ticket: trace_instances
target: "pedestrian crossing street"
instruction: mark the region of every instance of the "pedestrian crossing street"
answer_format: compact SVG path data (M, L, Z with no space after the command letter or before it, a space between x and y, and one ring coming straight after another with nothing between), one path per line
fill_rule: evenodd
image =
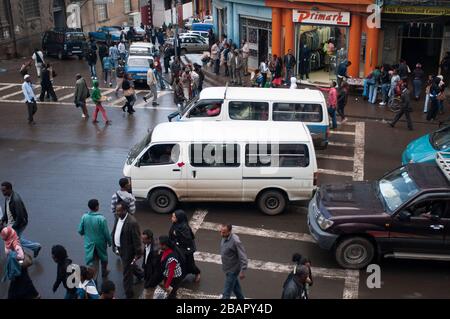
M0 103L24 103L24 100L21 85L23 84L13 83L0 83ZM75 88L74 86L62 86L54 85L55 92L58 98L57 102L47 100L44 102L37 101L39 104L54 105L64 105L73 106L74 104L73 100ZM125 102L125 97L123 97L121 92L117 97L115 94L115 88L111 88L100 88L103 96L108 98L106 102L103 102L103 106L108 107L122 107ZM136 90L136 94L138 98L134 108L156 109L172 111L176 110L176 107L160 106L155 107L150 104L152 103L145 103L142 98L151 91L147 90ZM169 86L169 89L163 90L158 90L158 99L160 100L166 96L170 96L174 93ZM40 89L40 85L33 85L36 94L39 99ZM91 99L87 99L87 106L95 106Z

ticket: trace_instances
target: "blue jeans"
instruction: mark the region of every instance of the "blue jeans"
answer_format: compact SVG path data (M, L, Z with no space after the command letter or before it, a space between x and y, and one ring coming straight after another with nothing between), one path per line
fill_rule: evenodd
M378 87L378 85L376 84L370 84L369 87L369 92L368 101L373 104L375 104L377 99Z
M421 91L422 87L422 81L419 79L414 79L413 81L414 93L414 97L416 97L418 99L420 96Z
M157 80L159 81L160 89L163 90L165 89L165 86L164 81L162 75L159 71L156 71L155 74Z
M24 249L25 248L32 250L34 252L36 252L41 246L39 243L30 241L30 240L25 239L22 235L25 229L25 228L16 232L20 239L20 243Z
M388 96L390 88L390 83L385 83L381 85L381 88L383 100L381 100L385 103L389 102L388 101Z
M332 121L332 127L333 129L337 128L337 122L336 113L336 109L332 107L328 107L328 112L331 117Z
M223 293L222 299L230 299L231 295L231 292L235 294L237 299L245 299L245 298L242 291L239 280L239 273L228 272L226 275L225 285Z
M96 65L89 65L91 76L92 77L97 77L96 69Z

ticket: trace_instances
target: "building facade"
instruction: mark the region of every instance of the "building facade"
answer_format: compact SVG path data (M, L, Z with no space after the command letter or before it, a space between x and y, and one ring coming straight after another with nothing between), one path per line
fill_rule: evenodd
M213 0L212 5L212 13L214 25L214 33L220 37L224 36L236 43L240 44L243 40L247 40L250 47L249 68L257 68L259 61L265 60L272 52L272 15L271 8L265 6L264 0Z

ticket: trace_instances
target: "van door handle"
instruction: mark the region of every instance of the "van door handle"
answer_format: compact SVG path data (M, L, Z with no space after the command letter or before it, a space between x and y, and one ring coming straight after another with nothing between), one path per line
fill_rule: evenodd
M173 169L174 172L178 172L182 170L179 169Z
M193 178L196 178L196 172L194 169L192 172Z

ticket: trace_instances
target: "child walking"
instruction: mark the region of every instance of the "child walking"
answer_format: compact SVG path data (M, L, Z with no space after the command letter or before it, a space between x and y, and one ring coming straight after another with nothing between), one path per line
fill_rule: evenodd
M98 112L100 111L101 112L106 125L110 125L112 123L111 122L108 118L105 110L103 106L102 105L102 101L103 101L107 100L103 97L102 98L101 92L99 88L99 84L97 80L94 80L93 83L92 100L95 104L96 106L93 117L93 121L91 121L95 124L100 122L97 121Z

